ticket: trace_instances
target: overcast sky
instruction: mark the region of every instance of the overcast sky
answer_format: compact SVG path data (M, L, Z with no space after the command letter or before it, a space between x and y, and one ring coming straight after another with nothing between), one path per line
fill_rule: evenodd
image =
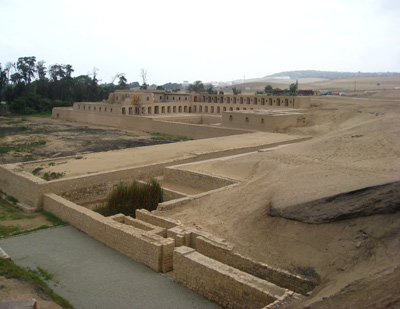
M75 71L74 76L91 73L94 67L98 69L98 77L104 82L111 82L112 76L124 72L129 82L140 81L140 69L146 68L148 76L148 83L153 84L201 80L205 82L212 81L227 81L245 78L256 78L283 71L312 69L317 70L376 72L400 72L400 0L295 0L257 0L230 1L220 0L183 1L175 0L113 0L109 1L95 0L0 0L0 61L3 65L24 56L36 56L37 60L45 60L47 66L54 64L71 64Z

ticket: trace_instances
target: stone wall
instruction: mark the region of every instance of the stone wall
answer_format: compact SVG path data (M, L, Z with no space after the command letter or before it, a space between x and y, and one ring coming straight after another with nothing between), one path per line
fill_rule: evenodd
M281 288L263 280L256 278L246 273L207 257L197 252L191 248L183 246L174 249L174 280L180 284L189 288L202 295L212 301L226 308L262 308L267 305L282 297L286 294L287 290Z
M61 219L67 222L88 235L123 254L149 267L158 272L169 272L172 268L173 250L175 246L173 239L163 237L157 234L161 231L155 227L154 231L132 224L124 224L115 220L111 217L105 217L97 213L69 201L52 193L44 195L43 202L43 209L52 213Z

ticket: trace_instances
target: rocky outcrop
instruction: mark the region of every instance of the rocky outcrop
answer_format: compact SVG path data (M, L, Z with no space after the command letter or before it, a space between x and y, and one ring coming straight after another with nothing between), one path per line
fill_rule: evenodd
M327 197L304 203L280 208L276 207L272 204L269 211L269 215L291 219L309 223L322 223L378 214L383 214L394 213L400 210L400 181L381 185L364 188Z

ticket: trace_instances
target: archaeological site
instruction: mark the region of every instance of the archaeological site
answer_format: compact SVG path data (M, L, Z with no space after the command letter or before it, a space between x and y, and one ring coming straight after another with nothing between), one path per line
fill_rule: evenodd
M223 307L230 308L341 308L399 306L399 289L396 282L399 278L400 229L399 204L400 183L399 100L391 98L363 98L316 96L218 95L142 90L118 90L110 95L108 101L75 103L71 108L53 108L52 119L61 122L76 122L125 130L132 130L186 137L183 142L93 153L34 161L0 165L0 190L19 199L19 206L28 212L44 209L104 244L160 273L172 273L175 281ZM155 211L136 210L136 219L122 214L105 217L94 210L118 184L157 179L164 190L164 200ZM44 173L57 173L63 176L48 182L40 177ZM32 173L40 167L40 174Z

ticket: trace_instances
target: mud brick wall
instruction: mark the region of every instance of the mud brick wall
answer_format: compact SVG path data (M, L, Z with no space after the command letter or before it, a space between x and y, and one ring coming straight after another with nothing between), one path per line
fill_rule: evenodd
M149 223L153 225L168 229L173 228L181 224L178 220L176 220L160 217L155 215L148 211L144 209L137 209L136 212L136 219Z
M234 135L240 134L249 133L250 131L244 129L230 128L219 127L215 127L204 125L181 123L165 121L153 120L151 131L154 132L161 132L167 134L178 136L183 136L188 138L197 139L202 139Z
M191 248L183 246L174 249L174 279L180 284L189 288L221 306L229 308L262 308L267 305L282 297L286 294L286 290L267 282L202 255Z
M57 195L50 193L43 196L43 208L87 234L97 240L131 258L149 267L158 272L166 272L172 270L173 260L174 240L165 238L155 234L151 231L146 231L116 221L111 218L108 218L83 207L75 204Z
M93 201L94 199L96 200L105 199L110 191L112 190L112 184L102 183L86 187L73 189L67 192L62 192L61 196L71 201L79 204Z
M234 180L205 174L176 168L177 167L168 167L164 169L164 180L169 182L176 183L183 183L188 186L199 189L199 190L208 191L227 186L236 183Z
M273 268L265 264L254 261L239 254L232 251L233 247L223 243L218 239L213 240L211 235L207 237L200 236L196 238L196 249L199 253L245 272L262 279L273 283L280 286L304 295L316 287L317 283L304 277L292 274L283 270Z
M10 196L17 198L20 202L25 204L33 208L38 208L42 201L41 193L44 185L46 185L46 181L36 177L29 173L25 172L22 168L17 165L12 164L0 165L0 189L5 193Z

